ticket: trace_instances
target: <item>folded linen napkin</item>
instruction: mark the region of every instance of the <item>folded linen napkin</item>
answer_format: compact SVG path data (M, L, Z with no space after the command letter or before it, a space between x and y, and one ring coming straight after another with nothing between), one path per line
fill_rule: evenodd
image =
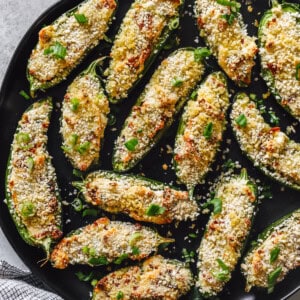
M61 297L49 291L49 289L37 278L28 271L24 271L13 266L4 261L0 261L0 300L63 300Z

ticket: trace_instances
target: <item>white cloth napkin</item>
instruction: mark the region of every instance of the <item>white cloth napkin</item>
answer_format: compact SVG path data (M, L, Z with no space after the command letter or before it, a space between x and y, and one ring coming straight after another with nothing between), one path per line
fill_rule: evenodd
M63 300L61 297L49 291L49 289L37 278L28 271L24 271L8 264L7 262L0 260L0 300Z

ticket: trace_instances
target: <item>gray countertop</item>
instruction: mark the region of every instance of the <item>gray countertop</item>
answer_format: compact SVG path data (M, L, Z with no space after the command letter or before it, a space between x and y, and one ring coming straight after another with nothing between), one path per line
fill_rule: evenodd
M3 77L5 73L10 60L19 42L27 30L38 17L44 11L58 0L32 0L28 1L20 0L0 0L0 8L2 16L0 19L0 39L2 43L1 47L0 64L0 84L2 84ZM28 269L26 267L12 248L8 242L1 229L0 230L0 258L22 269ZM299 292L288 300L300 300L300 292Z

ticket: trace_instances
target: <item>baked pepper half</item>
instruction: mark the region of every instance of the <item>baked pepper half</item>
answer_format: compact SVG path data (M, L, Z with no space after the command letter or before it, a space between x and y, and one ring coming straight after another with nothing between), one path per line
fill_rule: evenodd
M91 63L89 67L78 76L75 79L68 88L63 100L62 109L61 126L60 130L63 141L62 148L66 156L71 162L74 167L82 171L86 171L90 166L98 162L100 153L101 143L104 136L104 132L107 124L107 116L109 112L109 106L107 98L104 93L100 79L96 72L96 67L101 61L101 59Z
M33 50L28 61L27 72L27 77L30 84L30 90L33 97L37 90L44 90L56 85L65 79L74 68L79 64L89 51L99 44L108 28L117 6L116 0L85 0L80 4L62 15L51 24L42 28L39 33L38 43Z
M111 213L122 213L127 214L132 218L138 221L150 222L158 224L166 224L174 221L195 220L199 213L198 207L196 201L189 198L188 192L179 190L156 181L139 176L117 174L109 171L96 171L88 175L83 182L73 182L73 185L80 190L86 202L96 206Z
M51 246L62 236L61 225L61 207L60 198L55 171L52 165L50 156L47 150L47 132L50 121L50 117L52 110L52 105L51 98L47 98L37 102L32 105L25 111L20 120L11 146L11 151L8 163L6 177L6 198L9 211L13 219L21 237L29 244L35 246L42 247L45 251L48 258Z
M173 122L175 117L178 113L201 78L204 71L203 59L208 53L206 48L182 48L172 53L169 57L164 60L155 72L134 106L126 120L119 136L116 141L113 156L113 169L118 172L124 172L134 167L156 144Z

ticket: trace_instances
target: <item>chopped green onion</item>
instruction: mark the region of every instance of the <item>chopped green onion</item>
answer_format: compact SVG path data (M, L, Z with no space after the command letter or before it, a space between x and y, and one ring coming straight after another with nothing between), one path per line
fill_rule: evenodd
M67 51L67 49L62 45L58 42L55 42L54 45L53 45L48 48L44 50L44 54L47 55L51 54L56 58L60 59L64 59L66 55Z
M171 30L172 29L173 30L178 28L180 23L179 20L178 16L177 18L172 19L169 26Z
M124 144L126 148L130 151L134 151L136 146L138 145L138 140L135 138L133 138L129 140Z
M87 255L89 254L89 247L87 246L85 246L82 248L82 252Z
M270 263L272 263L276 261L280 252L280 248L277 246L271 250L270 255Z
M194 100L196 99L198 95L197 91L193 91L190 97L193 101Z
M87 17L83 14L74 14L74 16L76 20L79 24L86 24L88 21Z
M279 123L279 118L275 115L276 114L272 111L267 112L269 113L270 119L270 123L274 125L278 125Z
M108 43L112 44L113 42L111 38L110 38L106 35L104 35L103 40L107 42Z
M95 248L90 248L89 250L89 254L91 257L95 257L96 256L96 252Z
M224 163L223 167L226 169L233 169L235 167L235 163L231 160L233 159L229 159Z
M16 139L19 145L20 144L28 144L30 141L30 137L28 133L19 132L16 137Z
M205 126L204 130L203 135L206 139L210 139L212 135L213 129L213 124L214 123L210 122Z
M220 266L222 270L227 271L229 271L230 270L228 266L220 259L219 258L215 260L217 261L219 266Z
M93 279L91 282L91 285L94 287L97 285L98 281L97 279Z
M188 234L189 237L195 239L193 238L197 238L197 235L195 233L192 233Z
M183 80L182 79L174 78L172 80L172 86L174 87L178 87L182 86L183 82Z
M75 273L75 274L80 281L82 281L86 282L92 280L92 279L94 275L94 273L92 272L88 273L90 274L85 274L81 272L79 272Z
M114 261L114 264L118 264L117 265L121 264L124 260L128 258L128 254L125 253L121 255Z
M187 252L189 251L185 248L183 248L182 251L182 256L187 263L193 262L192 261L195 255L195 252L193 251Z
M137 133L142 133L143 131L143 129L139 129L138 128Z
M19 95L20 95L26 99L27 100L31 99L30 98L30 96L23 90L22 89L19 93Z
M119 300L123 299L124 297L124 293L121 291L120 290L117 294L116 299Z
M274 287L276 283L276 281L280 275L281 271L282 271L282 267L278 266L280 267L278 267L268 275L268 293L272 293L274 289Z
M77 198L75 198L71 204L75 211L78 212L82 211L83 207L83 205L81 199Z
M230 14L225 14L221 15L221 18L225 19L228 24L231 25L232 25L236 17L236 15L232 13Z
M72 174L77 177L82 178L83 177L83 173L80 171L76 169L73 169Z
M96 257L98 258L94 257L90 258L88 262L90 263L88 264L94 265L92 266L107 265L108 263L107 258L103 256L99 257Z
M139 232L134 232L129 241L130 246L134 246L138 240L142 238L144 236Z
M135 255L139 255L140 253L140 249L138 247L134 246L132 248L132 254Z
M257 99L257 95L253 93L250 93L249 96L251 100L256 101Z
M149 216L155 216L163 214L165 211L167 209L156 204L152 204L147 208L146 213L146 215Z
M80 153L82 155L86 153L89 150L91 143L87 141L81 144L76 147L76 151Z
M197 63L198 62L202 61L202 59L211 55L211 51L209 49L205 48L196 48L194 51L194 59Z
M69 153L73 150L69 147L62 145L61 148L64 152Z
M75 112L77 111L79 106L79 102L80 102L78 98L72 98L70 101L71 105L71 109L74 113Z
M247 123L247 119L245 115L243 114L242 114L238 116L235 120L237 124L241 127L246 127Z
M35 163L33 158L32 157L28 157L27 162L27 166L30 172L32 172L34 168Z
M214 275L218 280L223 281L227 281L229 278L230 274L230 270L228 266L220 259L219 258L215 261L217 261L219 266L222 270L221 272L214 273Z
M32 217L34 216L36 212L36 208L34 204L32 202L28 201L29 202L25 202L22 206L21 211L22 216L23 216L27 218Z
M88 216L97 216L98 212L96 209L85 209L82 214L83 217Z
M220 213L222 210L222 200L219 198L215 198L207 202L203 205L203 208L205 208L211 205L213 205L214 208L213 213L216 214Z
M296 65L296 80L300 80L300 73L299 75L300 71L300 63Z
M75 146L78 140L78 137L80 137L76 134L72 134L69 139L71 145L74 146Z

